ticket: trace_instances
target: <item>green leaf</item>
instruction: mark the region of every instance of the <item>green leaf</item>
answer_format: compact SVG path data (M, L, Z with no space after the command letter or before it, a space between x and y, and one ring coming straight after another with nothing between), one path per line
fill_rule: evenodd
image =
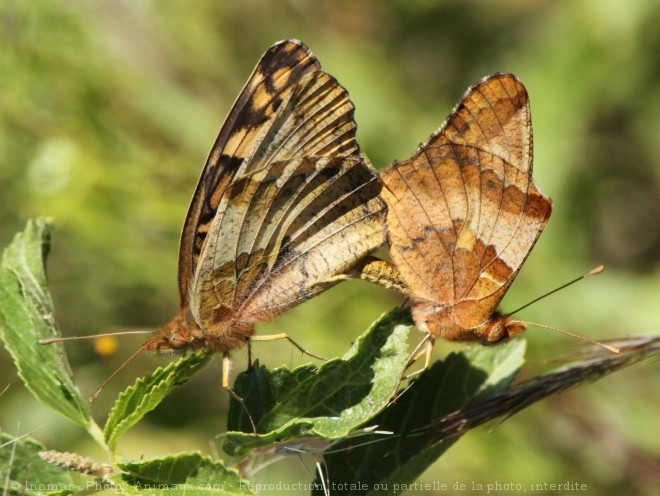
M45 262L49 251L52 229L51 220L41 218L34 221L29 221L24 232L17 234L12 242L4 252L0 269L0 336L16 364L19 375L27 387L37 399L79 425L92 431L95 426L92 421L87 401L83 398L73 381L71 369L60 345L38 345L39 339L61 336L55 323L53 304L48 288L45 270Z
M308 364L292 370L282 367L269 372L264 366L255 366L252 370L238 376L235 382L235 391L243 398L260 434L254 436L245 412L237 402L232 403L227 429L236 429L240 426L244 432L228 432L222 448L231 455L244 455L256 448L305 436L315 436L325 439L342 438L372 418L387 405L396 390L408 358L407 337L411 322L409 310L395 309L378 320L359 338L342 358L328 361L317 368Z
M219 461L214 461L197 453L190 453L162 458L118 463L118 465L125 473L111 477L112 482L116 483L124 493L129 494L169 495L174 496L179 494L187 496L207 496L211 494L226 495L253 495L248 482L240 478L236 470L227 468Z
M157 407L160 402L178 386L188 381L197 371L205 366L210 361L214 354L210 352L202 351L190 355L170 364L163 368L159 368L149 375L138 379L135 383L120 394L111 411L104 428L104 436L108 446L113 450L120 438L127 430L141 420L143 416Z
M473 346L460 353L452 353L443 360L437 362L423 374L385 410L372 421L380 430L394 432L391 436L366 436L337 443L324 458L327 469L327 480L336 483L351 485L355 488L342 494L380 494L376 484L384 484L391 493L402 492L404 484L414 481L428 466L457 440L456 436L442 443L434 443L427 437L420 435L419 429L426 427L436 419L457 411L477 401L483 401L505 390L517 373L524 361L525 340L517 339L494 347Z
M78 488L72 484L69 472L47 463L39 457L39 452L46 448L34 439L28 437L15 440L12 436L0 432L0 483L2 494L27 495L43 495L52 491L70 491Z

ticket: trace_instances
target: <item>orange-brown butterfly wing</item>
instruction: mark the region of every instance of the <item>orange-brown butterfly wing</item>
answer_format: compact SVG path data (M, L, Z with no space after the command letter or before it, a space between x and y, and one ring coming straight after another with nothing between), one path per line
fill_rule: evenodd
M221 199L244 160L251 152L256 140L263 132L263 128L282 103L282 94L290 90L305 75L319 70L320 64L306 46L297 40L285 40L270 47L261 58L230 111L206 161L186 216L180 242L178 280L180 303L182 308L187 305L190 287L202 248Z
M415 300L428 302L437 308L444 308L452 320L463 328L477 327L489 319L548 221L551 211L551 200L539 191L532 179L532 141L531 120L527 94L523 85L513 75L499 74L487 78L471 87L439 131L408 160L396 164L381 176L385 186L382 195L388 207L387 221L392 256Z

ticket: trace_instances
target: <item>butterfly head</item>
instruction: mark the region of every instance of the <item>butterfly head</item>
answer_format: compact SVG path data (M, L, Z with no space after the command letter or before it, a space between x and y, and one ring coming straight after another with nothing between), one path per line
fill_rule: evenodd
M148 351L160 353L181 353L190 348L195 348L196 341L203 337L202 331L194 324L191 325L192 319L189 318L189 312L180 311L175 317L163 327L153 333L152 337L145 342L144 348Z
M188 350L206 349L219 352L225 352L239 348L247 344L254 331L254 326L248 323L240 322L233 319L215 319L213 325L204 332L197 323L191 312L187 309L182 309L173 319L160 329L154 332L151 337L144 345L144 350L159 353L182 353Z
M527 326L524 322L514 320L508 315L504 315L499 312L495 312L489 321L477 331L485 345L497 343L524 332Z
M417 326L422 330L434 336L453 341L480 341L485 344L493 344L507 339L523 332L527 328L525 323L514 319L497 311L492 314L485 322L471 326L465 326L466 322L474 321L474 317L463 307L459 305L450 306L427 303L419 303L413 307L413 316Z

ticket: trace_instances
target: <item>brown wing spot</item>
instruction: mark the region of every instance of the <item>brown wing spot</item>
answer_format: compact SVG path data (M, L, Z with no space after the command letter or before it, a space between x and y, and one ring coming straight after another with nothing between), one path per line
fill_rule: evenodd
M527 195L516 186L507 186L504 193L504 198L500 207L500 216L503 213L512 213L517 215L521 213L527 201Z
M472 250L474 256L477 260L481 260L481 264L483 265L483 261L486 254L486 247L484 242L480 239L476 237Z
M216 280L221 279L226 279L234 276L234 264L230 262L227 262L218 267L213 270L213 274L212 279Z
M218 304L213 310L213 316L214 322L225 322L229 320L234 314L232 308L221 304Z
M540 194L535 192L536 193L529 194L527 198L527 203L525 206L525 216L536 219L542 219L546 218L551 208L551 204L547 198Z
M480 241L480 252L481 266L484 267L491 263L498 255L496 248L492 245L484 246L483 242Z
M513 273L513 269L501 258L495 258L493 262L489 264L488 268L483 272L488 275L492 280L498 283L504 283L510 278ZM489 246L488 249L493 248Z

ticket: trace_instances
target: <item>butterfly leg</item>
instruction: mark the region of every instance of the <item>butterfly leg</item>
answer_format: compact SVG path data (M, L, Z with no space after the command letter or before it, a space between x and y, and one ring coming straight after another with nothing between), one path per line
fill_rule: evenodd
M427 333L409 356L404 371L400 377L395 389L397 393L392 401L395 402L407 389L407 388L399 392L400 383L417 376L429 369L435 342L435 337L428 333ZM405 371L424 355L426 356L424 366L420 369L407 375Z
M239 403L243 409L247 416L250 422L253 432L254 436L258 435L256 426L252 417L243 398L238 395L229 385L229 371L230 367L229 354L225 352L222 358L222 385L223 389Z
M428 332L411 354L406 365L406 370L416 362L423 356L425 356L424 366L420 369L407 375L402 376L402 380L414 377L422 373L430 367L435 341L435 337Z
M264 335L254 335L250 337L250 341L270 341L284 339L288 340L289 342L304 354L323 361L327 361L327 359L308 351L304 348L298 343L294 340L286 333L278 333L280 334Z

